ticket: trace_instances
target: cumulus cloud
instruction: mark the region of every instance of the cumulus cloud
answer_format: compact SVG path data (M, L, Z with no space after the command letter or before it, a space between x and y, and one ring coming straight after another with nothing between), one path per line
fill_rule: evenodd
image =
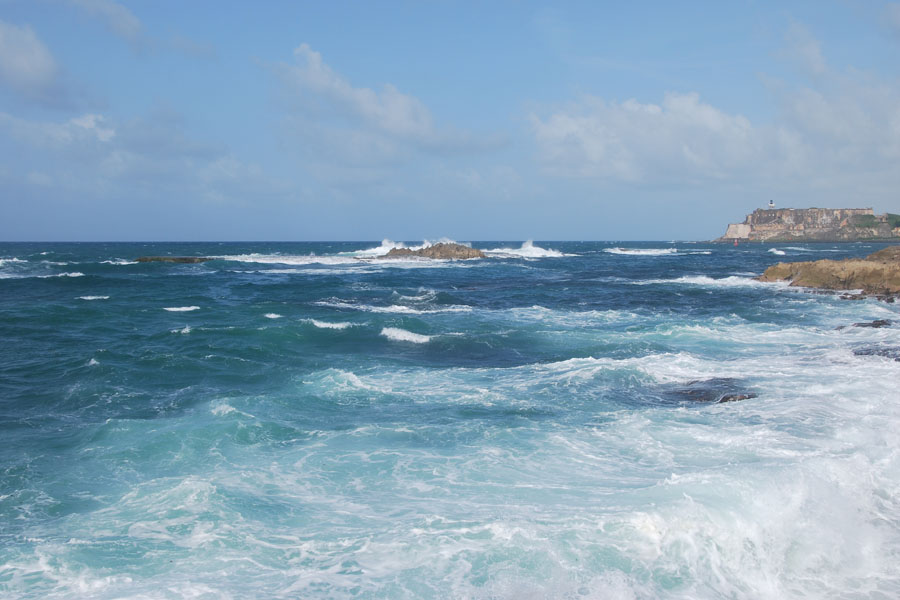
M26 99L44 104L58 104L64 100L63 88L60 82L60 70L51 53L29 26L19 27L0 20L0 82L7 87Z
M297 63L287 71L301 93L305 92L316 96L373 127L395 136L424 141L434 136L435 132L430 112L418 99L400 92L391 84L385 84L380 93L367 88L355 88L323 62L321 55L304 43L293 52Z
M442 154L478 151L495 147L503 142L497 136L479 136L447 127L439 127L427 106L418 98L402 92L390 83L386 83L378 90L355 86L325 63L320 53L304 43L294 50L294 63L277 65L276 70L282 82L291 106L291 114L286 121L287 127L316 164L315 170L318 175L342 168L367 169L406 161L417 153Z
M662 104L641 103L633 99L618 103L591 97L542 119L532 114L531 121L547 169L554 174L569 176L609 178L632 182L678 178L723 178L746 163L760 142L749 120L740 115L731 115L702 102L697 94L665 94Z
M224 146L197 141L186 134L182 120L168 111L157 111L145 117L116 122L100 114L86 114L63 121L41 121L24 119L0 112L0 151L8 154L12 163L18 162L32 170L22 168L21 175L6 173L5 180L16 179L23 184L47 186L53 184L71 191L101 195L105 193L130 197L146 189L149 193L216 202L235 201L254 195L271 193L279 186L266 178L259 167L240 160ZM34 170L33 165L42 165L40 172Z
M817 75L809 85L790 85L771 79L765 81L779 109L777 117L769 122L757 122L703 102L697 93L667 93L659 104L635 101L613 102L590 96L544 116L535 114L530 117L542 167L552 175L644 184L677 184L694 185L718 181L744 185L812 186L847 194L862 190L887 190L900 184L900 88L894 81L881 81L857 70L835 71L823 60L818 42L795 28L792 40L800 39L805 65Z

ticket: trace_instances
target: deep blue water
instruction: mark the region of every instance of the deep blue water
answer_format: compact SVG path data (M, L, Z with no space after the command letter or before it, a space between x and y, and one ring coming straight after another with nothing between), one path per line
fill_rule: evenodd
M873 300L851 301L752 279L775 261L864 256L883 244L786 244L733 246L682 242L475 242L490 258L466 261L376 260L378 242L332 243L0 243L0 596L14 598L890 598L900 596L900 376L899 308ZM216 256L203 264L135 263L137 255ZM877 319L895 321L887 328L843 327ZM738 402L715 403L726 394L756 395Z

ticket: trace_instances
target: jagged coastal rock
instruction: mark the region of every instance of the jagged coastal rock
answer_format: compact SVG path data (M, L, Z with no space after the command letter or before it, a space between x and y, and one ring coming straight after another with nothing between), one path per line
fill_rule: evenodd
M722 242L740 241L795 242L809 241L828 242L875 241L879 240L888 241L900 240L900 215L890 214L875 215L872 208L843 208L839 209L819 208L793 209L789 208L777 209L758 209L746 216L744 222L729 224L725 235L713 241Z
M407 248L393 248L386 254L377 258L390 258L421 257L435 259L462 259L485 258L485 254L480 250L460 244L452 243L440 243L415 250Z
M207 257L195 257L173 256L143 256L136 259L137 262L159 262L182 263L200 263L208 261L213 259Z
M790 285L830 290L862 290L864 295L879 296L892 299L900 294L900 246L892 246L874 253L863 259L827 260L786 263L778 263L768 268L758 279L762 281L791 281Z

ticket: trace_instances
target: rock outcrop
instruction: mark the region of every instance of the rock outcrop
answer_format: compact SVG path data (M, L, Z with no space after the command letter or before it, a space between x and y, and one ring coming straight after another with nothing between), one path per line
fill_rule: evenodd
M757 398L757 394L746 389L743 382L734 378L721 377L701 380L694 380L684 384L668 384L660 387L660 399L667 403L673 402L679 404L688 403L725 403Z
M872 208L844 208L838 209L820 208L786 209L759 209L746 216L744 223L735 223L728 226L726 234L714 241L723 242L740 241L795 242L811 241L816 242L846 242L864 240L900 240L900 215L889 214L875 215Z
M377 258L390 258L421 257L435 259L462 259L485 258L485 254L480 250L460 244L452 243L440 243L415 250L407 248L393 248L386 254Z
M206 257L195 257L173 256L143 256L136 259L137 262L158 262L181 263L200 263L208 261L213 259Z
M900 246L893 246L874 253L863 259L825 260L788 263L779 263L768 268L758 279L762 281L791 281L789 285L829 290L861 290L865 295L888 297L892 298L900 294Z

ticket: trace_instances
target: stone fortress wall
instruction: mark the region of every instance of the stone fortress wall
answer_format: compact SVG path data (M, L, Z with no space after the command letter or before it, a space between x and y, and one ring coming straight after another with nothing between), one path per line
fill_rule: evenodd
M757 209L746 217L743 223L730 224L725 234L718 241L742 240L747 241L853 241L861 239L885 239L900 238L900 227L894 227L888 215L875 215L872 208L808 208L802 209L783 208L779 209Z

